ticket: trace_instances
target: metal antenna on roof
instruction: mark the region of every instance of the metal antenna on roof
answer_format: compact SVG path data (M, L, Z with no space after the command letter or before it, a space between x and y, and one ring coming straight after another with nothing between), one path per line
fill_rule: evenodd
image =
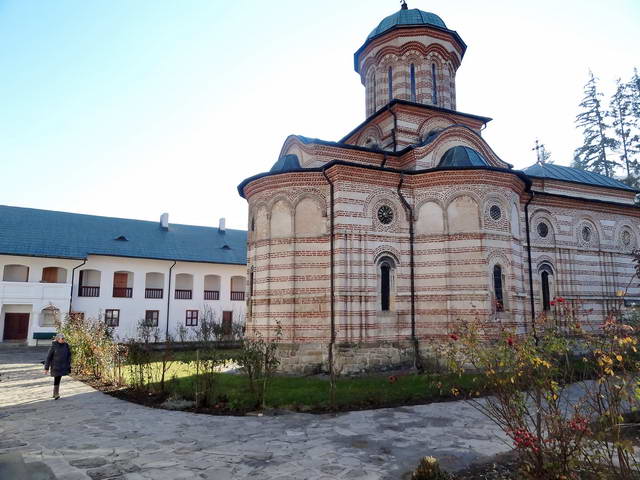
M408 8L406 1L407 0L402 0L400 1L401 5L401 9L405 10L409 9Z
M535 147L531 149L532 151L536 150L537 159L537 163L540 163L541 165L545 163L544 154L545 148L544 144L539 143L539 139L536 139L535 143Z

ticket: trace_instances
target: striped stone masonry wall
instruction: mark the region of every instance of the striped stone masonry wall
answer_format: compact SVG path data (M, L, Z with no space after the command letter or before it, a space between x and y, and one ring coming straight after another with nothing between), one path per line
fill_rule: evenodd
M484 320L523 332L531 326L524 204L528 198L523 182L514 174L479 170L431 172L403 178L402 192L414 211L415 315L417 336L427 349L428 340L443 339L463 321ZM331 304L330 199L329 186L322 173L305 172L262 178L251 183L246 190L250 220L248 265L251 282L247 324L249 335L274 336L279 323L282 329L282 369L290 371L314 371L325 367L330 336ZM326 171L334 186L334 271L336 344L349 371L411 362L411 282L408 214L397 192L400 174L340 165ZM630 253L638 242L638 214L635 208L579 200L573 201L541 194L530 205L534 292L537 314L542 311L540 268L545 263L553 269L551 292L568 300L583 314L585 323L594 326L621 303L615 292L626 287L633 273ZM393 259L390 311L382 311L380 301L380 258ZM504 312L496 308L492 273L494 265L501 265L504 281ZM381 222L376 214L382 205L390 208L394 217L388 225ZM549 233L543 239L537 229L539 223L546 222ZM582 236L585 225L592 231L587 242ZM627 294L636 297L640 292L634 284Z

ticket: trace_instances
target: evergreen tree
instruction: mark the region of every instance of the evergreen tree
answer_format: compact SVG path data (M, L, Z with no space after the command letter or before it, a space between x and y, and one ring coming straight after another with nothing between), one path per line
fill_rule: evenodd
M584 110L576 116L576 124L583 130L584 141L583 145L575 150L574 157L574 167L580 168L613 177L615 168L619 165L611 155L607 156L607 151L614 148L616 144L615 139L609 137L607 132L610 127L606 122L606 112L602 107L600 99L603 95L598 89L596 78L590 70L590 79L585 85L584 90L585 96L579 106Z
M630 94L631 102L631 110L633 115L636 119L640 121L640 77L637 68L634 68L634 73L631 79L628 84Z
M635 184L638 176L639 165L634 156L635 153L632 147L631 127L633 126L631 89L630 84L624 84L618 78L615 92L611 99L608 115L611 119L615 134L615 138L616 146L620 153L620 159L626 170L626 182L630 184Z

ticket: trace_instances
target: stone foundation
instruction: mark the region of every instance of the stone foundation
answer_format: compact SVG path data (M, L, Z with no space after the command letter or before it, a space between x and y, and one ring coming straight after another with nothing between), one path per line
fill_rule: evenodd
M343 343L335 343L334 348L334 367L337 374L349 374L382 371L400 368L411 368L414 364L414 349L411 341L403 341L399 342ZM328 344L308 343L304 344L280 344L278 354L281 363L279 369L280 373L300 374L329 373L328 358Z

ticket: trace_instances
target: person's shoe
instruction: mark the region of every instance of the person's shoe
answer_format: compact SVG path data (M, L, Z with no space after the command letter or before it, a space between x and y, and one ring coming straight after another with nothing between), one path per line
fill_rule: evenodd
M59 386L55 385L57 386L54 386L53 395L54 400L58 400L60 398L59 391Z

